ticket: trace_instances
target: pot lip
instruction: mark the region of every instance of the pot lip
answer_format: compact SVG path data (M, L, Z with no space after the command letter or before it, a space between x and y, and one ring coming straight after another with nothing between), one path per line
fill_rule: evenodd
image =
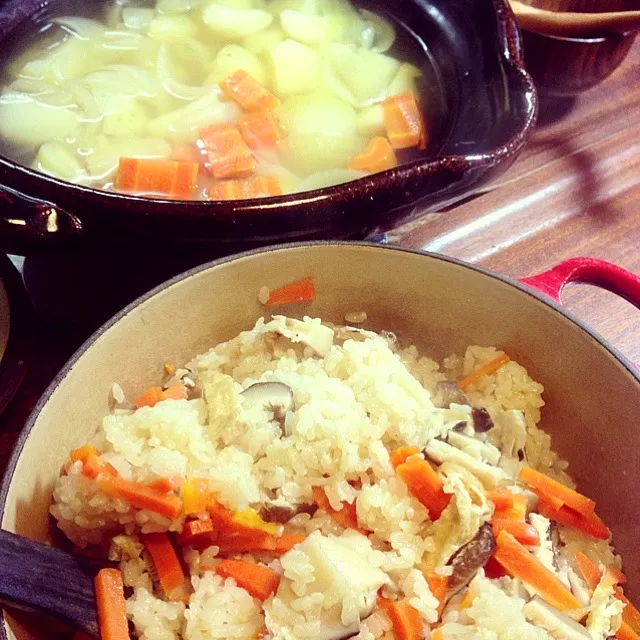
M174 277L155 287L132 302L116 314L93 333L74 353L46 389L29 416L17 440L0 487L0 526L4 517L7 496L17 464L25 444L35 423L52 394L73 368L78 360L92 347L99 338L136 308L160 293L177 284L203 272L237 260L274 252L323 247L349 247L370 248L380 251L391 251L411 254L465 268L471 270L508 285L544 304L566 318L591 337L624 366L640 386L640 371L613 346L573 314L549 298L511 278L480 266L474 265L453 257L417 249L362 241L357 242L339 241L308 241L282 244L251 250L225 257L197 266ZM2 614L0 610L0 639L6 640Z
M114 207L129 205L127 216L149 216L149 211L145 205L153 208L153 215L174 215L186 212L193 216L233 216L252 213L264 216L264 209L279 210L283 215L297 216L301 207L320 201L334 201L338 203L349 200L369 198L373 192L386 191L390 186L406 183L412 179L419 179L426 175L443 172L476 170L493 166L505 159L516 155L526 143L534 128L538 112L538 95L532 78L525 69L520 35L515 18L506 0L491 0L496 20L498 52L501 66L514 72L527 100L520 128L501 145L476 154L452 154L423 158L374 174L329 187L275 197L225 201L172 200L105 191L60 180L0 156L0 174L22 176L34 183L44 185L56 190L55 196L32 196L47 202L56 201L62 189L70 190L70 194L81 195ZM11 180L10 188L19 191L21 187ZM50 202L57 206L59 202Z

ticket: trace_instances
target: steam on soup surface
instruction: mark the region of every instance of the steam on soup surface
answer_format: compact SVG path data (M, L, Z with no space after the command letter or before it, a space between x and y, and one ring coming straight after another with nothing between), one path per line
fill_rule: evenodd
M106 6L104 14L93 18L76 16L51 19L13 56L3 71L3 89L0 98L0 153L62 180L102 189L182 199L223 200L277 195L329 186L380 171L413 157L427 146L427 128L421 113L426 93L423 70L407 60L425 64L426 55L385 17L353 6L345 0L158 0L154 7L119 1Z

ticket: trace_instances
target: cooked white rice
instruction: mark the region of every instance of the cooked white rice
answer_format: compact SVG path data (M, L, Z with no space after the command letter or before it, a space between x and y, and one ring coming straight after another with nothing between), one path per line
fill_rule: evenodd
M277 316L198 356L165 381L171 385L187 374L197 385L191 399L167 400L139 409L118 409L104 418L92 444L123 479L146 483L159 478L205 478L217 501L234 512L276 504L293 512L313 502L313 487L321 487L334 510L354 505L359 528L368 535L345 529L322 509L293 516L284 528L307 538L279 559L269 555L232 556L268 565L282 576L277 593L262 604L232 580L215 575L219 547L181 549L193 588L183 601L168 602L139 538L144 533L182 531L184 516L172 520L102 493L94 479L84 476L82 460L72 463L55 488L51 510L61 530L79 547L110 544L111 559L121 562L125 585L133 590L126 608L138 636L147 640L200 640L272 636L278 640L338 640L329 633L332 624L342 625L359 640L394 639L391 621L382 609L363 610L363 598L380 591L387 598L405 597L418 613L427 639L438 620L438 604L424 576L429 572L451 574L450 557L476 535L480 526L491 518L493 507L486 496L487 483L509 481L524 463L573 487L565 465L552 450L549 436L538 428L543 388L512 360L466 389L470 404L451 404L443 409L442 382L460 379L500 354L494 347L470 346L464 354L453 354L440 366L410 346L400 351L390 338L360 329L328 328L317 319L292 320ZM528 592L511 579L488 580L481 569L467 589L474 595L471 605L461 610L462 594L451 597L438 629L442 639L550 639L550 632L528 620L525 608ZM453 433L447 447L459 453L439 465L446 492L455 497L438 522L432 522L427 509L412 495L391 465L389 452L407 444L422 449ZM621 566L607 541L596 541L578 531L559 526L568 559L580 550L604 566ZM291 389L292 401L283 416L242 392L259 383L278 383ZM605 592L588 633L597 640L614 629L620 610ZM537 558L565 581L580 580L570 562L561 572L554 564L550 539L543 536ZM486 407L495 426L485 434L473 433L471 407ZM330 580L331 571L322 565L326 554L335 554L339 579ZM540 515L531 521L545 536L549 522ZM110 390L120 406L125 401L119 385Z

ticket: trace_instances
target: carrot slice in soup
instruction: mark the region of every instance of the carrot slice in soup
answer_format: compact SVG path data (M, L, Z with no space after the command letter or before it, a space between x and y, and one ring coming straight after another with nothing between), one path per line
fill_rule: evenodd
M249 148L237 128L230 126L219 126L215 125L201 131L200 138L202 146L207 155L208 161L207 167L214 178L224 179L245 177L255 172L257 164Z
M240 122L239 126L240 132L247 145L253 149L270 148L274 147L281 138L280 127L272 111L264 110L266 111L258 111L246 114Z
M350 169L373 173L380 172L397 166L397 159L392 146L386 138L382 137L374 137L360 154L353 158L349 166Z
M192 195L196 182L199 165L195 162L185 162L170 160L154 159L120 158L116 186L120 191L145 193L171 196L177 198L188 198Z
M277 107L280 103L277 97L270 92L257 81L244 71L238 70L219 84L224 94L229 98L234 100L244 109L248 111L268 110Z
M391 146L395 149L402 149L414 147L426 148L426 129L421 111L415 97L412 93L408 92L387 98L383 103L385 129Z

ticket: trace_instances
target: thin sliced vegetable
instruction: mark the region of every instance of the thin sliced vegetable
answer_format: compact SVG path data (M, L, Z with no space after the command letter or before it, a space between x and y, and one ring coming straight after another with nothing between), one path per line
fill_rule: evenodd
M396 468L401 464L403 464L411 456L419 454L421 451L419 447L403 446L396 449L390 453L390 460L393 467Z
M633 629L624 619L618 631L616 632L615 637L619 640L640 640L640 636Z
M514 506L514 494L507 489L495 489L487 492L487 497L494 505L496 511L502 511L510 509Z
M72 462L83 461L87 459L90 454L98 455L98 451L94 446L90 445L85 445L70 452L70 458Z
M509 356L505 353L501 353L500 355L486 363L463 378L458 383L459 388L463 390L474 384L483 377L494 373L510 360Z
M186 481L182 489L182 498L184 506L184 511L185 515L198 515L207 511L207 506L210 498L209 483L205 478L192 478Z
M591 590L595 589L601 577L602 573L594 563L582 552L578 551L575 555L576 564L586 584Z
M368 534L358 526L357 512L355 503L342 502L342 510L335 510L331 505L322 487L312 487L313 498L318 507L324 511L329 515L339 524L346 529L353 529L359 531L365 535Z
M392 623L395 636L398 640L421 640L424 636L423 624L417 610L409 603L409 598L396 601L387 601L384 606L384 610Z
M207 155L208 162L207 167L213 176L220 179L229 178L239 178L246 177L255 172L257 165L256 161L238 129L232 126L225 125L221 126L215 125L200 132L201 145Z
M96 603L101 639L106 640L129 640L129 632L122 574L119 569L106 568L99 571L94 581Z
M283 191L278 178L274 176L257 176L243 180L229 180L213 184L209 189L208 196L210 200L219 201L240 200L263 197L273 197L282 195Z
M219 84L223 92L229 99L233 99L244 109L248 111L268 110L277 107L280 103L277 97L270 92L258 82L243 70L238 70Z
M546 498L554 498L561 501L565 505L586 516L594 513L595 507L595 502L583 495L553 479L540 472L525 466L521 468L518 476L520 481L531 486L542 496Z
M492 529L496 539L501 531L506 531L510 534L520 543L526 546L540 546L540 537L538 532L534 526L528 523L517 520L502 518L498 518L494 517L491 521Z
M425 577L433 596L437 599L439 603L437 611L438 611L438 619L440 619L442 615L446 601L447 589L449 580L448 576L444 576L436 573L431 573Z
M97 479L99 489L108 496L119 498L130 503L133 507L150 510L172 520L178 518L182 512L183 507L182 502L176 495L160 492L140 483L134 482L102 473Z
M252 553L269 552L275 555L279 556L291 550L294 546L303 542L305 538L296 534L284 533L281 537L268 536L262 539L246 539L239 537L221 540L216 543L220 550L219 553L223 555L228 555L246 553Z
M177 537L176 542L181 546L192 545L198 548L209 546L214 543L215 538L214 527L211 520L206 520L196 519L184 523L183 530Z
M143 543L153 562L157 573L158 579L167 597L171 600L181 595L185 584L185 575L178 557L174 548L166 533L156 533L143 536Z
M82 471L84 475L92 479L98 477L102 472L112 476L117 476L117 471L110 464L106 463L95 453L89 453L83 462L83 467Z
M177 478L159 478L151 482L147 483L147 486L153 489L153 490L165 493L169 493L179 487L179 483Z
M221 560L216 567L216 573L224 578L233 578L236 582L238 586L248 591L250 595L262 602L275 593L280 583L280 575L271 569L262 565L236 560Z
M570 527L580 530L589 535L597 539L608 540L610 536L610 532L602 520L594 512L587 516L565 505L558 509L541 497L539 500L538 511L545 517Z
M534 589L543 600L560 611L564 611L580 608L580 603L560 580L509 533L502 530L496 538L496 549L493 556L501 566L513 577L521 580Z
M529 505L527 497L523 494L514 494L513 499L513 507L506 509L498 509L497 506L493 516L496 517L507 519L524 521L526 516Z
M314 281L308 277L303 279L297 280L270 291L268 301L263 305L267 307L272 307L301 302L312 302L315 298L315 288Z
M179 162L174 160L127 158L120 158L116 184L117 189L127 192L133 192L163 195L178 198L190 198L195 187L198 170L198 164L194 162Z
M353 159L349 165L349 169L364 171L370 173L377 173L397 166L397 158L391 145L386 138L378 136L371 139L366 148L357 156Z
M616 597L625 604L622 616L624 621L636 632L640 632L640 612L628 599L624 594L623 591L620 587L616 587L615 592Z
M272 111L256 111L245 115L239 123L240 132L243 138L249 147L253 149L273 148L281 138L281 134L279 125Z
M427 461L414 455L396 468L396 473L406 484L411 494L419 500L428 510L432 520L437 520L448 505L451 499L451 495L444 492L442 481Z
M402 149L414 147L426 149L426 129L421 111L415 97L412 93L403 93L386 99L383 103L385 128L391 146L395 149Z

